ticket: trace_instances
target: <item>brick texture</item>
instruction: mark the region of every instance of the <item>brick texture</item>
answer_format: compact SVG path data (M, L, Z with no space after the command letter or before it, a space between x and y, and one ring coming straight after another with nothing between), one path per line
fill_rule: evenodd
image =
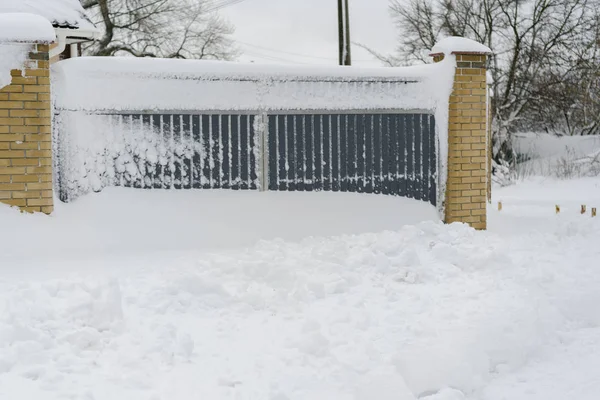
M453 91L449 99L448 154L448 178L446 186L445 223L461 222L466 223L476 229L487 229L486 207L490 189L490 172L491 154L489 137L490 127L488 123L490 109L488 103L486 76L487 55L475 54L455 54L457 64ZM434 61L439 62L444 56L434 55Z
M11 70L12 80L10 85L0 89L0 202L18 207L27 212L38 212L51 213L53 209L52 174L52 156L49 144L50 137L51 115L49 76L49 46L45 44L33 44L24 70Z

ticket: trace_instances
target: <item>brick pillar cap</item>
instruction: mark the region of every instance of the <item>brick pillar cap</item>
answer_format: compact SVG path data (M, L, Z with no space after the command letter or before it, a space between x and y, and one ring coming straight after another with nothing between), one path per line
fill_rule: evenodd
M432 49L430 55L431 57L452 54L481 55L489 55L493 54L492 50L486 46L473 40L461 37L452 37L448 37L438 42Z
M41 16L27 13L0 13L0 43L39 43L46 44L53 43L56 39L55 31L51 23L45 18Z

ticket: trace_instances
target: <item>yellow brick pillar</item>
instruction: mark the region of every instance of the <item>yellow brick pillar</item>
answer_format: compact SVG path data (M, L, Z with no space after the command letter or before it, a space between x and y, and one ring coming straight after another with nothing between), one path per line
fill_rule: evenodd
M456 65L453 87L449 100L447 178L444 205L444 219L446 223L460 222L468 224L476 229L487 229L486 205L487 207L490 154L488 114L489 108L486 78L487 60L491 52L487 47L467 39L459 38L450 38L450 40L443 41L434 47L432 54L436 63L447 57L454 57Z
M23 70L11 70L12 79L11 84L0 89L0 202L18 207L27 212L43 212L48 214L53 211L51 129L51 110L49 64L49 43L32 44Z

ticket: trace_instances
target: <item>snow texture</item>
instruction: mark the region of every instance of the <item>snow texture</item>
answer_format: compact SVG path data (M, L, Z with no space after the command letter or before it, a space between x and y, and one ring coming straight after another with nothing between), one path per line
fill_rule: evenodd
M488 47L480 43L470 39L452 36L443 39L434 45L431 51L432 54L438 54L442 53L448 55L455 53L467 53L488 54L492 54L492 50Z
M39 15L49 21L56 27L75 29L95 30L95 27L86 15L84 10L78 0L0 0L0 14L5 13L27 13Z
M241 111L262 113L272 111L351 111L404 110L433 112L436 119L439 184L438 204L443 205L444 184L446 175L448 102L452 87L456 60L451 56L440 63L415 67L394 68L302 67L263 65L211 61L126 58L81 58L62 61L52 67L53 96L59 129L63 130L54 149L59 155L62 148L85 148L85 140L77 139L78 134L89 138L91 147L105 139L91 137L80 128L96 123L93 113L175 112L193 112L200 113ZM108 125L98 125L93 131L106 136L115 128ZM104 153L99 147L100 153L92 154L89 166ZM63 140L76 140L76 146L61 142ZM65 171L70 176L82 175L76 171ZM94 182L82 184L91 188ZM123 149L115 149L119 153L124 153Z
M5 42L33 43L36 42L53 42L56 38L54 30L51 24L44 18L38 15L26 13L3 13L0 7L0 43ZM1 52L2 58L4 55Z
M0 43L0 89L11 84L12 79L11 70L22 70L27 60L30 51L32 50L31 45L19 43Z
M401 220L434 215L433 207L411 200L361 194L301 193L166 192L113 189L58 208L55 216L23 215L4 207L0 208L0 222L12 228L0 232L0 399L157 400L175 399L356 400L596 400L600 389L600 320L598 312L600 276L598 265L600 222L567 207L561 215L555 215L553 205L565 195L600 204L600 183L597 178L564 182L531 182L497 191L501 199L512 193L502 212L490 211L490 232L478 232L463 225L426 222L404 227ZM245 249L205 250L215 243L244 244L272 230L265 238L325 235L292 242L270 239ZM545 192L541 203L529 204L541 187ZM336 232L360 234L329 237ZM42 246L31 253L31 242Z

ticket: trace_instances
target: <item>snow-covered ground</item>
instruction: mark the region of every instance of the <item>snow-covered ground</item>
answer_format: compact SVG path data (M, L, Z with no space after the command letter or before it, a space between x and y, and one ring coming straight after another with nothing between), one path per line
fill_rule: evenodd
M599 249L600 219L579 214L579 203L600 207L600 178L561 181L539 178L496 190L489 215L490 231L480 233L462 225L442 226L431 206L409 200L382 196L330 193L166 192L111 189L58 207L55 217L23 215L5 207L0 208L0 294L0 399L162 400L220 399L311 400L418 400L594 400L600 397L600 284ZM554 213L556 202L564 206L560 215ZM498 201L503 200L503 211L495 210Z

